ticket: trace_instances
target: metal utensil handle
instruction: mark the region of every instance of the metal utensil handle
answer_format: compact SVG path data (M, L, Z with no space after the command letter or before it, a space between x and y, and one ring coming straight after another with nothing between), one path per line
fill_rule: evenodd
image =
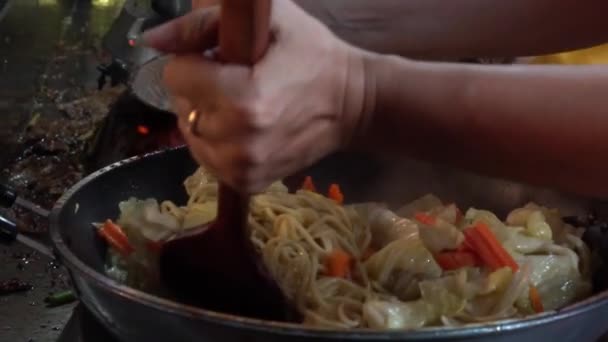
M0 184L0 207L9 208L14 204L18 196L15 190L4 184Z
M237 64L252 65L262 57L268 47L270 36L270 20L271 0L222 0L221 5L219 36L219 55L222 61ZM218 222L227 227L245 227L248 211L249 198L238 191L220 182L219 186L218 211Z
M17 238L18 234L18 228L16 223L3 216L0 216L0 243L10 243L14 242Z

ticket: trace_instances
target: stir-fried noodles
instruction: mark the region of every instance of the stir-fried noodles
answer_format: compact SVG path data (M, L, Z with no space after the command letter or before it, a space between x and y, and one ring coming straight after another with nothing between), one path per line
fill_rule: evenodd
M444 204L434 196L428 195L395 211L376 203L343 205L333 199L306 189L291 193L280 183L275 183L266 192L253 197L250 207L249 224L252 242L284 292L304 317L303 324L321 327L346 328L408 329L434 325L453 325L521 317L538 312L560 308L590 294L590 253L581 239L578 229L562 222L558 211L532 204L513 210L503 222L489 211L470 208L463 215L455 204ZM119 281L144 290L158 292L158 250L160 245L175 234L211 221L216 215L217 181L202 168L184 182L189 199L186 205L180 206L168 201L160 203L153 199L140 200L132 198L120 204L121 214L115 225L110 221L100 225L100 232L110 243L107 274Z

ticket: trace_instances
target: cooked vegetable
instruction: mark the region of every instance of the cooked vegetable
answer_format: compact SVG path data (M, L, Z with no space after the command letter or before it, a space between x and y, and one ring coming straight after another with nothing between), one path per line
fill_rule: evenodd
M334 277L343 278L349 277L353 259L348 253L341 249L336 249L327 257L326 262L326 267L327 275Z
M339 204L343 204L344 200L344 196L342 193L338 184L331 184L328 191L328 197L335 201L335 202Z
M398 216L388 209L371 204L372 209L364 210L361 207L357 208L357 212L365 218L369 226L372 237L372 244L376 249L380 249L392 242L403 238L416 237L419 233L419 226L415 221Z
M561 222L559 212L531 204L513 211L504 223L491 211L469 208L464 217L455 204L444 205L436 196L428 195L401 208L397 214L384 203L360 203L353 205L342 205L344 197L337 185L330 187L327 196L309 190L316 190L310 177L296 193L289 193L282 183L276 182L264 192L253 197L250 205L249 224L251 240L268 270L302 317L302 324L335 329L369 328L384 329L409 329L432 325L454 325L517 318L543 310L559 309L591 293L589 249L581 239L577 229ZM184 182L189 200L182 207L167 201L129 199L119 205L121 214L117 222L134 251L127 256L115 248L108 248L106 274L120 282L162 295L162 285L159 281L158 256L162 243L177 233L212 220L217 212L217 180L202 168Z
M422 279L437 278L441 276L442 270L436 262L433 256L418 237L414 236L409 238L403 238L395 241L386 246L371 256L364 264L370 278L388 287L395 281L395 273L399 271L406 271L414 276Z
M395 213L399 216L407 218L413 218L416 213L422 212L426 212L430 211L435 208L440 207L443 205L439 198L431 194L427 194L416 200L405 205L398 209Z
M464 236L462 232L453 225L439 218L434 220L433 225L420 224L419 233L421 239L427 248L434 254L448 250L456 250L464 242Z
M302 190L305 190L313 192L317 192L317 191L311 176L306 176L301 187Z
M125 257L129 256L129 255L135 251L134 247L130 244L129 240L123 231L121 227L115 224L110 220L108 218L102 226L98 228L98 232L100 236L102 236L107 243L118 252Z
M436 219L433 217L425 213L419 212L421 213L416 213L414 216L415 219L421 223L431 226L435 224L436 223Z
M451 224L455 225L459 224L463 217L462 213L457 206L453 203L445 206L433 208L430 212L430 214Z
M464 279L460 279L459 274L444 277L434 280L428 280L420 282L421 298L431 306L435 314L436 319L442 316L455 316L464 310L467 302L463 292L460 288L465 285L460 282Z
M510 267L515 273L519 267L511 255L505 250L489 228L485 223L479 222L477 224L464 230L465 240L470 247L479 257L484 264L494 271L503 267Z
M526 223L527 233L532 236L547 240L552 240L552 231L543 214L540 210L536 210L531 213Z
M363 317L369 324L370 328L379 329L410 329L419 328L429 324L436 318L432 309L425 301L420 300L409 302L394 302L375 300L365 303L362 309Z
M545 310L554 310L582 297L591 292L591 282L583 277L578 269L578 265L572 263L571 256L567 255L562 255L550 254L548 255L529 255L525 256L525 260L530 264L531 268L530 283L537 288L539 294L543 300L543 306Z
M465 267L473 267L479 265L479 261L476 255L470 252L446 251L448 252L442 252L436 255L435 254L435 259L439 265L442 269L447 271L454 270Z
M507 228L503 222L493 213L489 211L470 208L465 215L465 220L466 224L464 228L475 225L480 222L485 224L491 231L495 237L500 243L504 243L511 238L512 233L512 229Z
M489 274L484 282L482 287L479 293L485 295L494 292L503 292L509 285L513 278L513 271L508 267L503 267Z
M535 286L531 285L529 288L529 296L532 308L533 308L536 313L539 313L544 311L544 310L541 298L537 288Z
M48 307L55 307L63 305L68 304L77 300L76 294L71 290L67 290L65 291L53 294L45 298L45 300L44 300Z

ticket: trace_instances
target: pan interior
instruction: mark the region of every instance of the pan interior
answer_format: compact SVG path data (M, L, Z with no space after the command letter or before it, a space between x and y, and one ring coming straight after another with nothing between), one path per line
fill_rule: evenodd
M583 215L592 211L603 214L603 202L558 193L553 191L495 179L487 178L441 166L406 160L387 159L380 157L373 158L364 154L350 153L330 156L310 168L288 178L284 182L292 189L298 187L305 175L311 175L319 188L324 189L331 183L339 182L348 202L384 201L395 207L428 193L433 193L446 201L453 201L463 207L474 206L494 211L501 217L513 208L524 205L531 201L547 206L559 208L564 215ZM63 257L73 266L87 268L87 272L95 271L97 279L104 278L104 283L113 288L121 287L103 275L105 248L92 229L90 223L116 217L119 213L118 203L130 197L168 199L184 204L187 198L181 182L197 168L186 148L178 148L117 163L90 175L62 197L53 211L53 240ZM602 285L607 283L603 278Z

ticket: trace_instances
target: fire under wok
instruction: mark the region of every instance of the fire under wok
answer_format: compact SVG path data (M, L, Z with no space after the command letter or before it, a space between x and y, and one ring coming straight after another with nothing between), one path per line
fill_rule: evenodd
M273 322L215 312L161 298L118 283L105 275L106 247L90 224L119 216L118 203L131 197L167 199L182 204L188 199L181 183L199 167L191 158L187 149L182 147L133 158L113 164L88 176L63 195L51 212L51 236L58 258L67 266L80 299L99 321L122 341L330 341L347 340L370 341L404 340L413 341L535 341L556 339L562 341L594 341L608 329L608 293L605 289L605 272L597 272L594 278L594 296L557 311L549 311L522 319L467 325L463 327L429 327L413 330L374 330L368 329L346 330L316 329L293 323ZM340 183L347 202L380 201L395 205L413 200L427 193L434 193L442 199L455 202L464 207L474 206L490 210L501 216L532 201L550 207L559 208L564 216L585 216L591 213L601 218L608 217L608 210L602 201L572 196L502 180L487 178L442 166L408 160L366 155L352 152L330 156L310 168L283 180L290 189L298 188L305 176L310 175L321 188L333 183ZM592 248L605 255L608 248L602 226L588 226L584 238ZM248 291L245 283L242 291Z

